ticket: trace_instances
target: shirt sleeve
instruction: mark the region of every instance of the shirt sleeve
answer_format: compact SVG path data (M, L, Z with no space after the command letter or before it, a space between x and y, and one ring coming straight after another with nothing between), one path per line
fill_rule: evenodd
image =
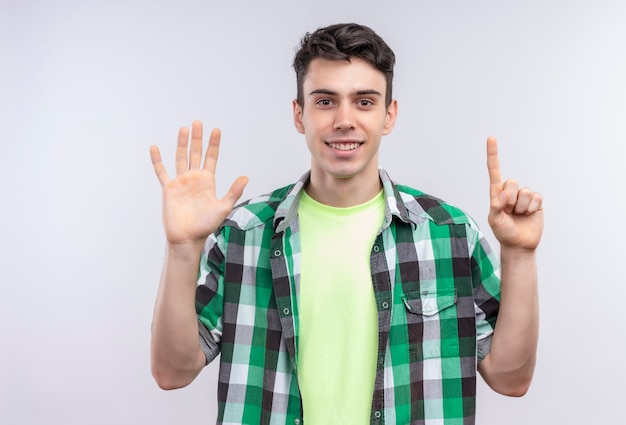
M199 333L200 345L207 359L206 364L213 360L220 352L220 344L222 333L223 295L223 274L224 260L223 239L221 235L212 235L207 240L201 258L196 291L195 305L199 323Z
M474 299L476 318L477 344L477 353L479 362L488 354L491 348L492 337L496 324L500 303L500 264L499 259L482 233L478 233L478 240L474 248L472 256L472 270L474 286Z

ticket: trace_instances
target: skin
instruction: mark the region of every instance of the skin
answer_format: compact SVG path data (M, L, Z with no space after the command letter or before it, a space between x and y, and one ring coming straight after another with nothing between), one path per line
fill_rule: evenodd
M306 190L309 195L318 201L331 206L346 207L360 204L373 198L381 189L378 173L378 154L382 136L390 133L394 126L397 114L397 101L393 100L387 109L384 105L386 82L383 74L363 60L337 61L315 59L311 62L303 84L304 99L303 105L293 102L294 123L297 130L304 135L311 157L311 181ZM354 149L344 150L351 146L359 146Z
M202 123L194 121L189 144L189 129L180 128L176 153L176 178L170 179L162 162L158 148L152 145L150 152L154 169L163 190L163 220L167 242L166 257L154 312L151 349L152 371L159 386L165 389L181 388L192 382L206 363L198 342L198 327L194 304L197 272L204 241L217 228L243 193L248 178L239 177L223 198L218 200L215 191L215 173L220 141L220 131L213 129L202 165ZM382 137L392 131L399 107L394 99L388 107L384 106L385 80L383 74L367 63L355 58L351 62L315 59L311 63L303 84L305 94L303 104L293 103L294 126L304 136L311 155L311 180L306 189L308 194L318 201L333 206L344 207L360 204L372 198L382 189L378 174L378 152ZM490 183L490 200L489 223L501 246L502 272L501 307L491 351L479 365L480 374L494 390L505 395L520 396L528 390L534 369L539 325L536 267L536 251L543 229L542 196L526 188L520 188L516 180L502 180L495 137L487 139L487 165Z
M155 145L150 148L150 154L154 169L163 191L163 221L167 243L165 261L155 306L152 329L151 350L152 373L158 385L165 390L183 387L192 382L205 364L205 356L199 345L197 317L195 311L195 294L197 274L201 253L207 237L216 230L241 196L247 181L247 177L238 177L222 200L217 198L215 190L215 174L221 134L217 129L212 131L202 167L202 150L203 130L201 121L193 121L191 143L188 143L189 131L186 127L179 130L176 154L176 179L170 179L162 162L159 150Z
M539 325L539 314L536 263L536 250L539 244L543 230L544 217L542 205L542 196L526 187L520 188L518 182L512 179L503 181L501 173L496 139L490 136L487 140L487 165L490 183L490 208L488 220L494 234L501 246L501 302L497 325L493 337L491 351L479 365L479 371L490 387L499 393L512 396L521 396L526 393L530 385L535 367Z

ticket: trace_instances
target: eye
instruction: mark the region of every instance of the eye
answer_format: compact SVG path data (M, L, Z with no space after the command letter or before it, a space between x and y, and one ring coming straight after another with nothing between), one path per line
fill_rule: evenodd
M374 102L369 99L361 99L357 102L360 107L369 107L374 105Z
M322 98L324 99L319 99L316 103L320 106L326 107L331 105L332 103L332 101L331 100L327 98Z

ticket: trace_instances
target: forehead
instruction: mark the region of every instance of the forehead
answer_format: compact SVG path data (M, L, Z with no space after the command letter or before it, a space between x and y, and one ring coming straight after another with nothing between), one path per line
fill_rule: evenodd
M358 58L353 58L349 61L341 60L331 60L316 58L310 62L307 72L303 80L303 86L305 95L309 93L313 90L322 89L327 89L339 92L347 91L376 90L382 93L385 91L386 83L385 75L371 64L368 62Z

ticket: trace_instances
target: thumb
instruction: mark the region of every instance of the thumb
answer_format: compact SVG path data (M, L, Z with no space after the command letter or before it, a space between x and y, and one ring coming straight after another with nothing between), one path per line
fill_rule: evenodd
M245 188L249 180L247 176L239 176L233 183L228 191L222 199L227 202L232 206L239 200L242 195Z

